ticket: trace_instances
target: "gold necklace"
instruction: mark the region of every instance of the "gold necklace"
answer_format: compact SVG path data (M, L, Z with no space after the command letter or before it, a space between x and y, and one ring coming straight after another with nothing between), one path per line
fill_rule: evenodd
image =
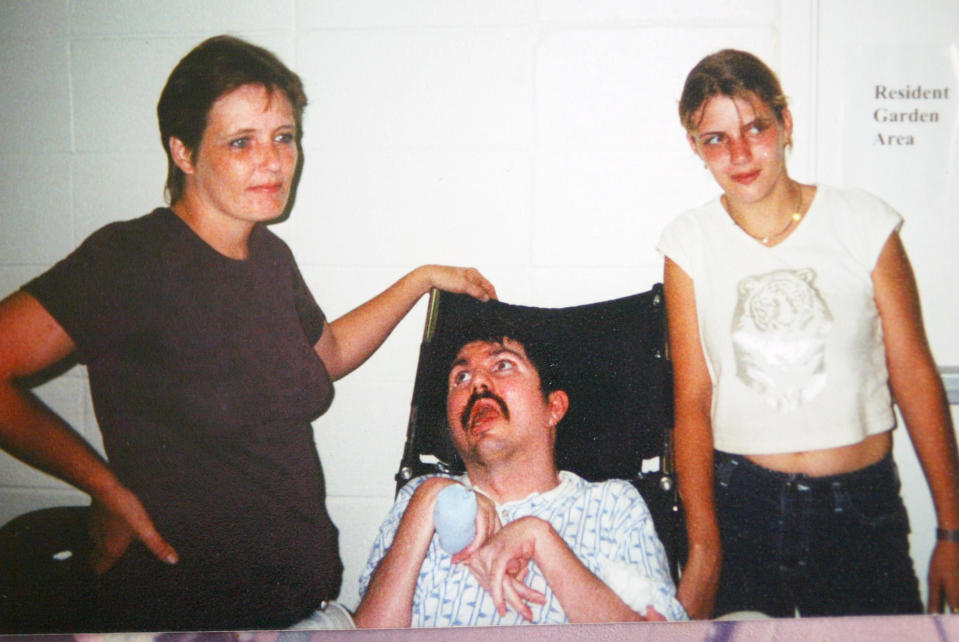
M749 236L767 246L770 242L779 238L785 234L793 225L798 223L803 216L802 209L802 189L800 185L798 188L798 199L796 207L785 226L779 231L771 235L763 236L757 236L750 232L737 221L730 210L725 193L721 196L721 202L734 224Z

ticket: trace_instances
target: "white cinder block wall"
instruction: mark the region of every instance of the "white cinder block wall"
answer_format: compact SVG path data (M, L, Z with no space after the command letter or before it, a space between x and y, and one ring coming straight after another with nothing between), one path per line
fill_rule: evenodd
M331 318L348 311L418 264L430 262L477 265L494 281L503 300L530 305L575 305L644 290L661 278L661 260L654 248L661 229L676 214L709 198L717 189L689 150L676 116L676 104L686 72L704 54L726 46L751 49L780 71L797 123L791 170L801 180L841 183L841 170L828 161L839 142L823 138L821 128L842 91L842 47L856 41L924 44L959 41L959 11L951 0L921 0L926 10L888 0L736 0L732 2L641 0L276 0L266 3L225 0L2 0L0 15L0 297L46 268L108 221L136 217L161 204L165 165L153 111L162 85L175 62L204 37L228 31L274 50L304 78L310 102L305 117L305 165L293 215L274 229L289 242L318 301ZM356 606L356 581L379 522L392 500L394 472L401 454L424 311L421 303L368 364L338 384L335 404L314 426L346 568L341 601ZM82 494L0 453L0 522L35 507L86 501ZM36 389L40 396L97 446L100 442L82 366ZM900 455L913 516L917 566L924 572L935 521L914 460L906 449ZM959 344L947 332L957 304L945 298L924 305L938 332L931 338L937 351L959 363ZM908 239L919 273L956 272L955 264L922 264L922 238Z

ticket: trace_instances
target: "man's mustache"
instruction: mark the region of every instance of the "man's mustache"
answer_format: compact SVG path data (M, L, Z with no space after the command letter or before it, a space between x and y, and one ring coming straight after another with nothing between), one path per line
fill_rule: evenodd
M461 415L461 426L465 429L468 425L474 405L480 400L485 399L493 399L499 406L502 414L505 419L509 420L509 412L504 400L489 390L481 390L472 393Z

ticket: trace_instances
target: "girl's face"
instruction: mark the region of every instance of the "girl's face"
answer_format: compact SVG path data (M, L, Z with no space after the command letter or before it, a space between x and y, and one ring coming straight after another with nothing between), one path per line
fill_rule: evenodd
M792 125L791 114L784 107L781 123L771 108L752 93L744 97L715 96L708 100L698 112L698 127L688 133L688 140L695 153L703 160L729 201L739 204L751 204L760 202L772 193L776 187L788 181L785 163L785 146L791 135Z

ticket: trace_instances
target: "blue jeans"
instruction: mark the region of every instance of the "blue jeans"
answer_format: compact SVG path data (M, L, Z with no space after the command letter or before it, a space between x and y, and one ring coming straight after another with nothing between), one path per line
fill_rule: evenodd
M922 613L922 605L908 544L909 521L899 493L899 476L891 455L877 463L847 474L821 477L776 472L760 467L743 457L715 451L715 479L717 512L723 549L723 559L715 615L744 610L760 611L774 617L811 616Z

